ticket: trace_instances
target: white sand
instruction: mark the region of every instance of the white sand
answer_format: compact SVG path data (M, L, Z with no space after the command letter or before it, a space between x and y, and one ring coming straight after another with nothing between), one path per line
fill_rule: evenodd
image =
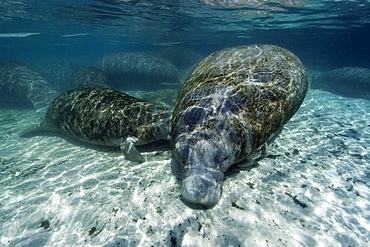
M140 164L125 160L119 150L109 150L77 145L59 137L47 136L21 138L17 135L26 128L38 123L37 115L31 110L0 110L0 245L5 246L290 246L369 246L370 232L370 101L340 97L326 92L316 90L309 92L300 110L286 125L282 133L270 147L269 156L250 170L231 169L224 183L222 199L214 208L207 210L189 208L180 199L179 182L172 171L171 151L160 153L154 152L144 153L148 161Z

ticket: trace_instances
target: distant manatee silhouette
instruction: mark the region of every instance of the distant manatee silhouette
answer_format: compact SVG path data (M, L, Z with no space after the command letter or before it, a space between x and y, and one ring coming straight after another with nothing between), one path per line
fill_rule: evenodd
M325 72L315 77L311 85L312 88L321 89L346 97L362 98L365 99L370 100L370 69L363 68L359 67L344 67Z
M166 60L158 57L153 56L147 53L139 52L124 52L120 53L116 53L105 57L96 64L96 67L100 69L108 76L108 80L112 83L112 87L122 90L147 90L163 88L163 83L178 83L180 79L180 74L177 68L173 64Z
M96 87L103 88L108 87L108 81L107 77L102 70L92 66L87 66L89 67L82 67L74 71L71 78L71 87L74 88L91 88L93 87L98 88Z
M8 61L0 61L0 95L1 101L13 102L16 101L17 103L22 102L26 103L30 102L41 118L43 118L50 103L58 96L58 92L52 88L49 84L38 72L27 66L16 62Z

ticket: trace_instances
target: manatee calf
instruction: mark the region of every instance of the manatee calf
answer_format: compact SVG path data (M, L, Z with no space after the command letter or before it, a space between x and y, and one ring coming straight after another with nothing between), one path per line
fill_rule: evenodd
M50 105L46 114L44 121L38 125L22 133L21 136L25 137L43 131L53 131L60 132L81 141L93 144L109 146L120 146L124 153L126 158L135 161L141 162L145 160L135 146L149 143L155 141L169 139L169 131L171 119L171 110L161 106L133 97L121 92L106 88L85 88L67 91L56 98Z
M52 88L46 80L37 72L28 66L15 62L2 60L4 61L0 61L0 95L1 101L11 102L15 101L20 102L30 102L41 118L43 118L50 103L58 96L58 92Z
M202 60L194 67L180 90L173 114L172 125L172 140L175 157L181 165L183 178L181 187L182 195L188 201L209 206L215 205L221 197L222 183L225 171L233 164L243 161L247 164L252 164L266 155L266 144L297 111L305 97L308 85L306 72L300 60L291 52L281 47L270 45L252 45L229 48L215 52Z

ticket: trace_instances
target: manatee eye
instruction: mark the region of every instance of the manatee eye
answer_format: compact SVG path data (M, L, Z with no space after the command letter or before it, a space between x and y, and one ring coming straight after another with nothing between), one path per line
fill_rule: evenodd
M230 156L228 155L225 156L223 152L215 152L214 161L217 164L222 163L227 160L228 160Z
M223 158L221 162L223 162L229 159L230 156L227 156Z

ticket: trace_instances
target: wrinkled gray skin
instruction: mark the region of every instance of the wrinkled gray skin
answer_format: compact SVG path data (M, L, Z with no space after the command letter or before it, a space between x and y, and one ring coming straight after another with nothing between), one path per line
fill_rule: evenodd
M244 165L250 165L261 159L266 155L267 141L273 137L294 114L300 106L306 94L308 84L305 70L301 62L294 54L283 48L270 45L254 45L229 48L215 52L198 63L189 75L180 91L174 111L171 130L174 153L182 168L182 196L190 202L209 206L215 205L221 197L224 172L233 164L244 161Z

